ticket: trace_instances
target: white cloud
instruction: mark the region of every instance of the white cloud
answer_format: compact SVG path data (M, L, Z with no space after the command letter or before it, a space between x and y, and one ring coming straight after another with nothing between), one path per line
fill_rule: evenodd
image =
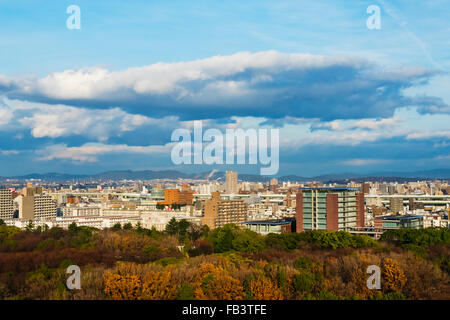
M435 157L436 160L449 161L450 159L450 154L446 155L443 155Z
M394 126L395 125L402 121L404 121L398 118L385 118L387 119L382 119L378 120L374 119L364 119L356 121L352 128L366 129L373 130L377 130L384 127Z
M349 166L364 166L368 165L385 164L393 161L394 160L386 159L351 159L347 160L341 161L341 164Z
M0 148L0 154L5 155L3 156L16 155L20 153L20 151L16 150L1 150Z
M11 120L13 117L13 113L9 107L4 103L0 101L0 127L7 125ZM0 85L1 83L1 76L0 78Z
M165 117L161 119L150 118L142 115L138 115L130 114L118 108L113 108L105 110L100 110L79 108L63 105L52 105L36 103L31 103L19 101L10 101L11 109L4 109L9 112L9 119L13 118L13 112L17 113L17 123L25 128L29 128L33 137L38 138L48 137L51 138L66 137L76 135L83 135L99 141L104 141L113 136L120 136L123 132L132 131L143 126L154 126L162 128L178 125L178 117ZM30 114L25 116L20 116L20 112ZM2 109L0 109L0 116L2 113Z
M403 96L402 90L416 84L418 80L425 82L435 74L432 70L414 67L387 69L363 59L352 57L326 56L298 53L286 54L275 51L264 51L255 53L245 52L184 62L168 63L157 63L147 66L130 68L119 71L110 71L104 68L94 67L53 73L41 78L15 79L1 78L9 85L0 88L9 98L98 109L116 106L128 112L137 113L153 117L170 115L190 119L195 115L203 119L236 116L259 116L276 119L286 116L299 118L352 119L375 117L391 117L396 108L413 104L414 98ZM437 98L427 97L419 101L423 108L436 107L431 112L445 111L448 106Z
M414 140L419 140L437 138L441 138L450 139L450 131L423 131L421 132L417 132L411 133L406 136L407 139Z
M38 159L45 161L57 159L85 162L97 162L100 155L113 154L150 154L157 153L162 154L169 153L174 143L170 143L163 145L141 146L131 146L122 144L120 145L111 145L99 143L88 143L78 147L69 147L65 144L59 144L48 146L42 149L37 150L36 152L39 157Z
M97 98L106 94L117 94L117 91L130 90L140 94L153 94L157 95L178 92L183 87L183 83L202 80L215 80L219 78L233 75L249 69L261 70L260 74L256 73L252 79L256 82L269 82L273 81L272 77L262 71L274 72L287 71L293 69L323 68L335 65L342 65L359 67L368 63L363 60L351 58L318 56L307 54L285 54L273 51L254 53L242 52L227 56L217 56L193 61L172 63L158 63L143 67L135 67L116 72L111 72L106 69L96 67L77 70L68 70L51 74L41 79L16 81L19 85L24 87L29 92L41 92L50 98L73 99L88 99ZM216 85L222 87L221 80L217 80ZM5 78L4 82L13 80ZM225 82L226 86L233 86Z
M326 122L319 122L311 124L311 130L319 130L342 131L359 129L364 130L377 130L388 127L392 127L405 120L399 118L387 118L383 119L370 119L352 120L340 121L342 120L337 120Z

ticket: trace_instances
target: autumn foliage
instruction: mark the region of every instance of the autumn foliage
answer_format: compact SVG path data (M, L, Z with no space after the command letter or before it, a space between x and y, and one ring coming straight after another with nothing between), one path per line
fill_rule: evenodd
M73 226L68 230L54 228L49 230L23 231L12 227L0 226L0 299L102 299L125 300L242 300L325 299L450 299L449 254L448 231L438 229L421 231L390 233L381 241L376 242L370 239L341 232L313 232L309 233L260 236L233 226L229 226L210 231L182 224L171 233L136 228L101 230ZM80 266L82 271L81 290L68 290L65 284L67 279L66 268L73 264ZM368 289L366 283L369 276L366 270L371 264L381 268L381 290Z
M142 294L142 284L138 277L134 275L127 274L123 275L115 274L107 274L105 278L105 293L113 299L116 300L136 300L140 298Z
M403 271L399 266L397 261L390 258L386 258L383 264L382 274L383 284L383 290L387 292L393 292L400 293L407 281L406 277Z
M252 297L256 300L282 300L282 293L276 284L271 280L267 278L263 277L258 277L257 279L251 280L249 286Z

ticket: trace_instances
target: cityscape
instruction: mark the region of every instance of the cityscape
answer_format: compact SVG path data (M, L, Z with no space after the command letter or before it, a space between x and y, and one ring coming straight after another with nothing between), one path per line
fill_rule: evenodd
M139 225L147 229L164 230L171 219L188 221L201 227L205 225L212 229L233 223L262 234L316 230L346 231L355 234L365 234L376 239L386 230L405 228L418 229L432 227L449 228L448 217L450 210L450 180L423 180L404 182L355 182L339 183L315 181L300 182L296 181L279 182L276 178L271 178L268 183L241 181L237 172L231 170L225 172L225 181L213 179L217 171L205 179L166 179L144 180L48 182L34 179L19 181L8 179L0 191L0 217L4 224L24 229L31 223L36 227L58 227L67 228L71 224L102 229L120 225Z
M229 170L224 173L215 170L196 179L162 178L147 180L96 180L48 181L32 178L6 178L0 191L0 293L4 299L48 299L76 300L80 299L145 300L336 300L369 299L373 300L434 299L448 299L448 258L450 195L449 180L386 181L366 182L280 181L273 177L267 182L251 182L240 179L238 172ZM383 278L370 283L365 273L372 268L378 269ZM65 269L80 273L72 282L70 277L64 287Z
M450 49L449 0L431 0L420 3L403 0L314 1L296 0L155 1L45 0L0 1L0 309L47 314L59 305L63 312L50 312L61 317L67 313L96 316L84 307L96 309L100 318L107 311L129 317L132 312L171 319L238 318L278 319L309 311L335 317L340 312L347 314L358 304L365 312L387 312L388 305L403 313L418 310L444 310L450 298Z

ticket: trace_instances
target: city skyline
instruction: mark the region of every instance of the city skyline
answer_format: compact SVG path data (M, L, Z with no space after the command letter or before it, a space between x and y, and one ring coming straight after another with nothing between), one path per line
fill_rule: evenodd
M110 308L97 308L104 318L106 310L129 316L130 310L162 314L166 318L286 318L307 308L329 311L334 317L340 308L347 313L352 304L380 304L386 301L450 301L450 45L449 0L410 1L406 0L221 0L164 1L132 0L0 0L0 301L17 313L18 305L36 301L63 301L64 313L72 303L83 316L95 314L82 307L99 303ZM415 312L415 303L409 303L404 311ZM35 302L27 309L40 312Z
M450 152L450 122L449 29L444 9L450 2L437 0L421 4L412 4L406 1L359 1L355 3L320 1L313 4L302 1L260 1L216 3L197 1L187 4L176 0L170 4L130 1L125 4L87 1L48 3L41 1L2 2L0 17L1 52L0 67L0 176L14 176L35 173L58 172L70 174L93 174L110 170L176 170L193 173L217 169L256 174L260 165L174 165L170 159L172 131L181 128L193 129L193 120L202 120L205 128L224 130L228 128L257 129L280 129L280 162L278 176L294 174L309 177L332 173L410 172L449 168ZM67 6L77 4L81 12L81 29L67 30ZM366 11L371 4L381 8L381 29L369 30L365 24L370 15Z

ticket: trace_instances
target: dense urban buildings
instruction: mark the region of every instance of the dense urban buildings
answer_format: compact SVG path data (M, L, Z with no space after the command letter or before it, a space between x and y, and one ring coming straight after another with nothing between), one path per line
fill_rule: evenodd
M71 223L99 228L108 228L118 224L122 225L129 224L162 231L171 219L185 220L198 225L207 225L211 230L231 222L262 234L273 233L300 232L311 230L343 230L356 234L366 234L377 238L388 228L411 228L448 227L448 216L450 209L449 185L447 181L416 181L400 183L392 182L367 182L325 183L320 181L300 182L280 181L274 178L262 182L238 181L237 172L229 171L224 174L226 181L212 180L209 175L206 179L159 179L144 181L139 180L72 182L68 184L35 180L27 181L9 181L3 185L0 195L1 218L7 224L25 228L31 220L35 226L53 226L68 227ZM410 217L420 217L415 220Z

